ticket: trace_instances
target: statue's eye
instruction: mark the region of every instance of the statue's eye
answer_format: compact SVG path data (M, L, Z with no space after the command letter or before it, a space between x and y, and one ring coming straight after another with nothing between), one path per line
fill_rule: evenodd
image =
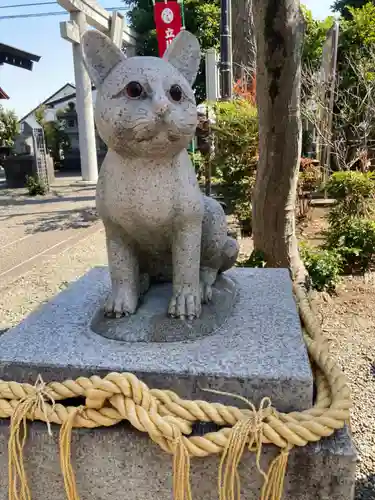
M172 99L173 100L177 102L181 101L182 97L182 90L180 86L176 84L172 85L169 91L170 95Z
M131 98L137 98L141 96L144 92L144 90L142 86L139 82L133 81L129 83L128 83L126 87L126 91L127 95Z

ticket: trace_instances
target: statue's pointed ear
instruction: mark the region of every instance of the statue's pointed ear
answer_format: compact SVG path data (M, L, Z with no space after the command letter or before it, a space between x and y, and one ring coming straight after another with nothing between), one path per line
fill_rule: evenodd
M182 30L174 39L167 49L163 57L166 60L176 68L186 79L192 86L198 73L200 62L200 48L199 43L196 37L186 30Z
M115 66L125 58L124 54L120 50L108 37L96 30L88 30L82 36L81 40L84 62L93 84L98 87L102 84L106 77Z

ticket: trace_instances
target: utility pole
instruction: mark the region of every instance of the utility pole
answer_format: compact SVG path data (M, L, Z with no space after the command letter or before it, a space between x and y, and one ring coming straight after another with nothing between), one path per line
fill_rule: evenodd
M231 19L231 0L221 0L221 32L220 36L221 46L221 98L224 102L232 99L232 60Z

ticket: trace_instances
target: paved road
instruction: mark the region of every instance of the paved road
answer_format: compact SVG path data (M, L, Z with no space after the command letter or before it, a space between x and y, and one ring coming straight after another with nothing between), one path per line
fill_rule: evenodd
M45 265L48 260L66 251L88 235L100 229L100 223L97 219L95 211L95 187L89 186L80 186L77 182L80 177L63 177L57 179L48 196L32 198L27 196L25 190L8 190L0 178L0 289L24 274L32 267L36 265Z

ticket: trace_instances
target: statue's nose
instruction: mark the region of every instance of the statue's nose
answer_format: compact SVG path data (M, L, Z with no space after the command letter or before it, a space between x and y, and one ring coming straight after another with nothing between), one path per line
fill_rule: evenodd
M169 103L166 99L162 99L155 102L154 103L154 110L157 115L161 117L165 115L169 110Z

